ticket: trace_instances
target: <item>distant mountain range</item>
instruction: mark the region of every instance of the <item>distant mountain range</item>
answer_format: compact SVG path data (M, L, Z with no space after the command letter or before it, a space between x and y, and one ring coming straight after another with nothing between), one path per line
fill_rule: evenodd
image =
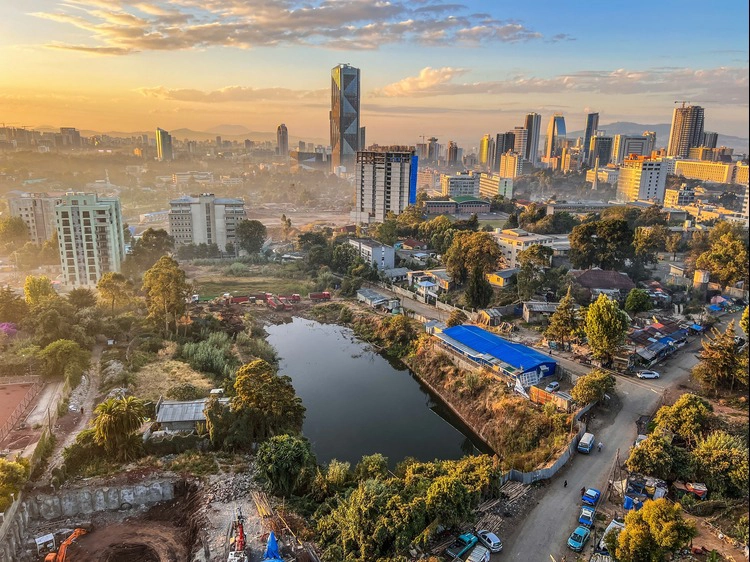
M630 122L615 122L610 124L599 124L599 130L605 131L610 135L640 135L645 131L654 131L656 134L656 146L666 146L669 139L671 124L642 124ZM749 151L750 139L718 133L718 146L725 146L734 148L736 153L742 153L747 154ZM584 131L580 130L566 133L569 138L573 138L584 135Z

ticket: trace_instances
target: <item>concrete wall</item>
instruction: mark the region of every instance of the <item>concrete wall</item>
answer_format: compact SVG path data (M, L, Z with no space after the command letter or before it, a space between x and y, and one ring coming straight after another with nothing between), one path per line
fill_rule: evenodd
M175 495L175 483L171 481L156 481L152 482L123 486L103 487L73 490L62 490L55 494L26 495L14 504L13 511L9 508L3 516L2 528L6 529L6 535L0 547L0 562L9 562L15 559L16 554L34 537L26 536L30 520L50 520L69 517L88 516L96 512L129 509L136 506L153 504L173 499Z

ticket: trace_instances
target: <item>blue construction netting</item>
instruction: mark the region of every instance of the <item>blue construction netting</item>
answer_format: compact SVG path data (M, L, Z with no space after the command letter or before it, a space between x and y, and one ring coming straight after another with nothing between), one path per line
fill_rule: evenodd
M480 353L492 356L507 364L524 372L535 370L544 364L549 369L548 374L554 373L557 363L554 359L533 349L521 344L508 341L492 333L475 326L465 325L448 328L442 332L446 335L467 347Z

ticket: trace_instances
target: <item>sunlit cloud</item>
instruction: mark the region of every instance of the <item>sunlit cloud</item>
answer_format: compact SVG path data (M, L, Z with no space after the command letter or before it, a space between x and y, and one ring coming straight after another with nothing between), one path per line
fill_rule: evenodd
M376 49L385 44L404 43L450 46L476 46L490 42L517 42L544 39L542 34L515 20L499 20L482 13L467 13L465 5L434 0L415 7L401 2L362 0L275 0L271 2L254 0L70 0L59 3L57 11L35 12L29 14L87 31L87 37L75 44L52 43L51 47L102 54L123 54L151 50L174 50L218 46L247 49L260 46L299 45L351 50ZM549 39L553 41L568 35L561 32Z
M207 103L237 102L284 101L291 100L324 99L331 94L328 90L295 90L284 88L256 88L237 86L230 86L211 91L205 91L194 89L169 89L162 86L149 88L138 88L137 92L146 97L162 100Z
M426 66L418 75L403 79L371 92L374 97L429 97L474 94L542 93L551 94L567 92L581 92L623 95L675 92L693 96L707 95L711 92L721 92L722 104L746 104L748 97L748 68L722 67L707 69L671 68L659 68L643 70L628 70L624 69L583 71L546 78L518 76L506 80L479 82L455 82L454 78L469 72L464 69L441 68L436 70Z

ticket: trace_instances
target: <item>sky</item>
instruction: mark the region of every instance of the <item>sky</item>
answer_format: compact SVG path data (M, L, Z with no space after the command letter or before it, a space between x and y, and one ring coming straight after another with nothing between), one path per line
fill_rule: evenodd
M729 0L716 10L694 0L571 2L536 0L531 2L436 0L69 0L0 0L0 122L15 126L72 126L86 130L127 132L186 128L203 131L223 124L243 125L252 131L273 131L284 121L292 139L327 139L329 129L330 69L345 62L361 69L361 124L367 127L367 143L414 144L424 135L475 147L483 134L503 132L523 123L523 116L532 110L542 114L542 131L553 112L564 113L568 131L582 130L587 111L599 111L601 125L621 120L652 124L670 122L675 100L686 100L705 108L705 130L748 137L748 1Z

